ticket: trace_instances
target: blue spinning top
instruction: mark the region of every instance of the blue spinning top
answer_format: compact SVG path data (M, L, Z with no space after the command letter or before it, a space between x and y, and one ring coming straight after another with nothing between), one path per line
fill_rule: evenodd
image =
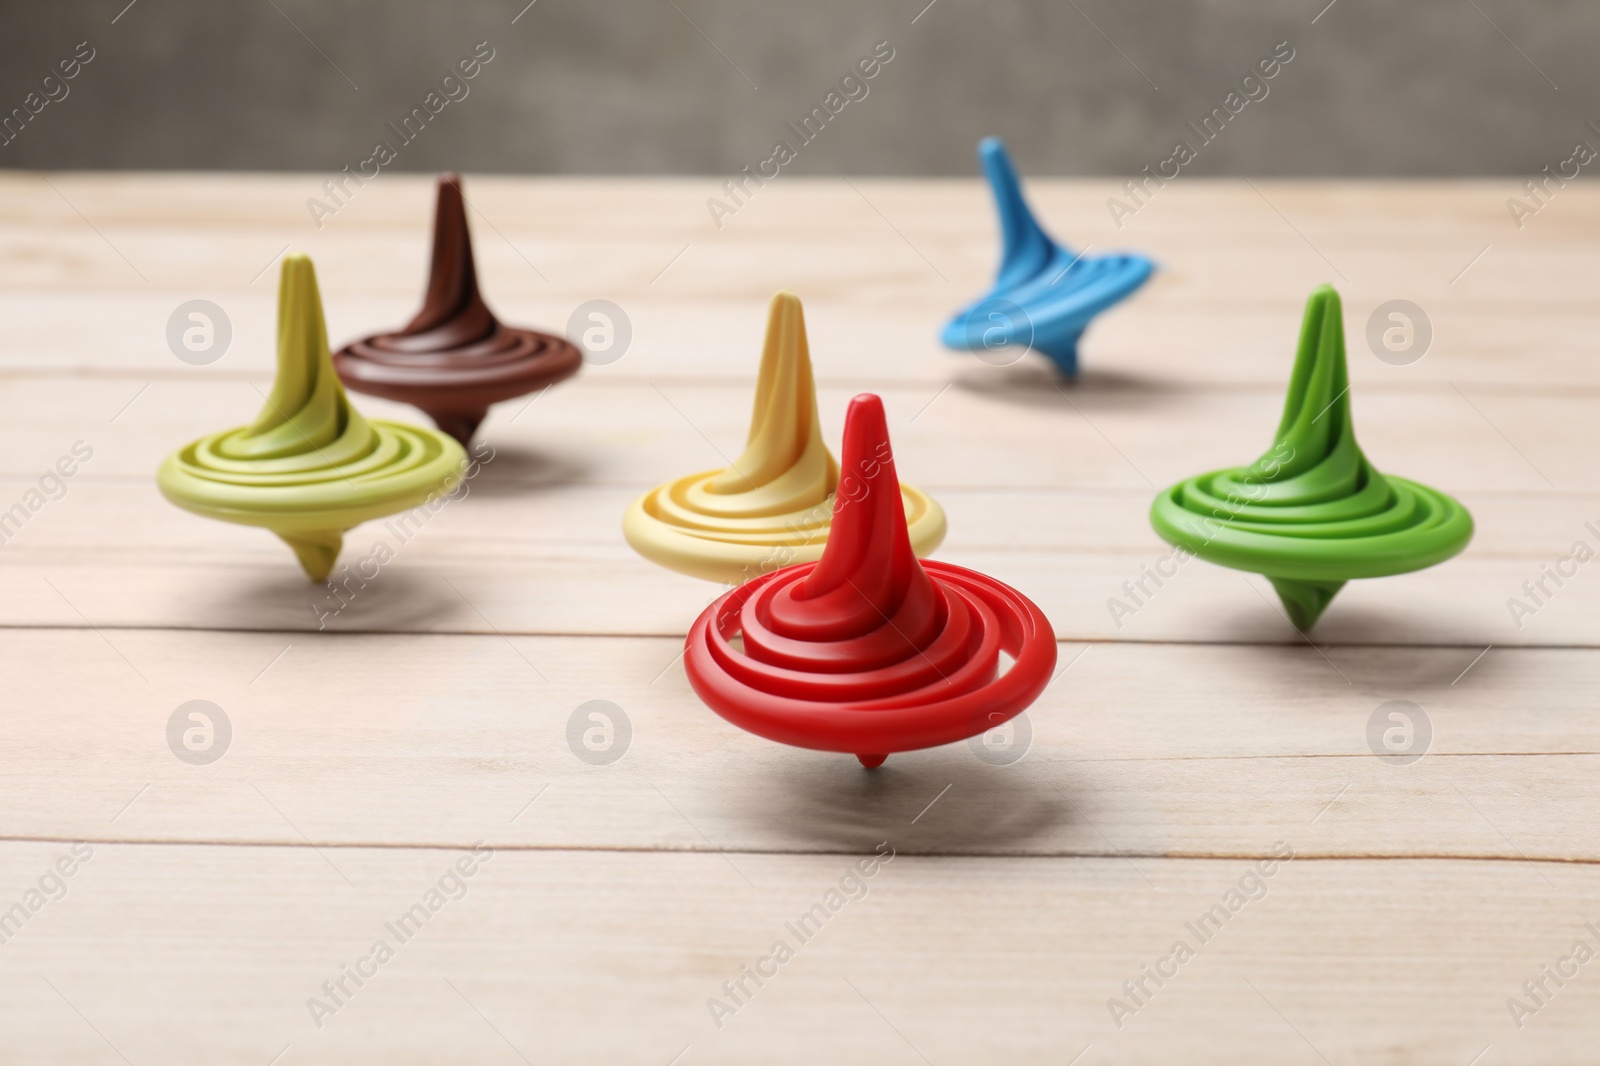
M978 351L980 357L1007 347L1031 348L1050 358L1064 375L1077 373L1077 342L1093 318L1137 290L1154 271L1153 261L1136 254L1116 254L1094 257L1074 253L1051 238L1037 222L1022 195L1017 176L1003 142L990 136L979 143L979 156L996 201L1003 237L1003 257L994 286L984 297L956 314L943 330L940 341L950 349Z

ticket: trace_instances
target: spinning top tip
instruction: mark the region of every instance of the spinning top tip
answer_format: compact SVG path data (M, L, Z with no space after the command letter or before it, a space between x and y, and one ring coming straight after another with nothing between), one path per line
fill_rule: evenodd
M336 531L294 534L279 533L280 538L292 549L310 581L316 584L325 583L342 549L342 532Z
M1278 594L1292 623L1303 633L1312 629L1345 583L1344 581L1308 581L1273 578L1269 574L1268 579Z
M979 162L986 163L997 162L1009 164L1009 156L1003 140L996 136L987 136L980 140L978 147Z
M452 437L465 448L470 448L472 439L482 421L487 415L487 407L476 411L464 413L457 412L425 411L434 422L438 429Z
M865 769L872 770L882 765L886 760L888 754L857 754L857 758Z

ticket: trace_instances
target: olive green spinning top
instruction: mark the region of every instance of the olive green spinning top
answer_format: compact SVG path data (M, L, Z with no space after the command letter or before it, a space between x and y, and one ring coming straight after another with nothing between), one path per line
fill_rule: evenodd
M1363 454L1353 433L1340 297L1326 284L1309 297L1283 416L1272 448L1252 465L1211 472L1181 482L1157 496L1150 511L1153 527L1165 540L1213 563L1265 575L1275 587L1293 623L1302 631L1312 627L1346 580L1399 574L1429 567L1460 553L1473 535L1471 515L1454 498L1415 482L1378 472Z
M277 377L271 394L253 424L208 435L166 457L156 477L162 493L174 504L207 517L270 529L289 544L312 581L325 581L341 549L343 532L362 522L411 508L453 488L467 466L463 447L444 433L404 424L367 420L351 405L333 369L314 269L306 255L289 255L283 262L279 287Z

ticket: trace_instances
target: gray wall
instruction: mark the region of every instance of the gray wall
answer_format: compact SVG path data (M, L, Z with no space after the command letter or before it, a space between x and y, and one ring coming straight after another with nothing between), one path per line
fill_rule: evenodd
M96 57L0 151L0 168L333 169L365 159L391 122L420 105L451 64L487 40L495 57L394 161L394 169L602 173L725 173L768 157L786 122L812 109L874 41L888 40L895 56L793 164L795 174L971 175L975 140L1001 133L1030 174L1124 174L1160 160L1278 42L1289 41L1296 56L1193 165L1193 173L1271 175L1525 175L1568 158L1590 119L1600 120L1600 5L1591 0L1338 0L1324 12L1326 0L935 0L796 0L538 0L513 23L525 0L134 0L0 0L0 111L9 112L85 39Z

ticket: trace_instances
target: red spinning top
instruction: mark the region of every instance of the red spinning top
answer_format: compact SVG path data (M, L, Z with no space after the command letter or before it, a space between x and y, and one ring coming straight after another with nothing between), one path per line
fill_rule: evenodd
M962 567L917 559L911 548L881 400L877 395L863 394L852 400L845 424L840 477L827 546L820 560L787 567L755 578L719 598L696 620L687 637L684 663L690 683L702 700L727 721L770 740L813 749L854 753L867 768L877 767L891 753L941 745L986 732L1020 713L1039 696L1050 680L1058 652L1052 626L1034 603L1004 583ZM1014 660L1009 670L1000 672L1002 654Z

